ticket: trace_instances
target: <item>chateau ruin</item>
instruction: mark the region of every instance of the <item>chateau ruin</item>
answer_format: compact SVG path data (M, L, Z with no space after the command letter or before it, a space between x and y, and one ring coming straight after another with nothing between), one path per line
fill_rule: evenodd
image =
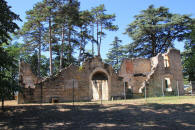
M40 79L33 74L29 65L23 62L20 63L20 83L23 91L18 93L18 103L42 103L57 102L80 101L109 100L114 99L119 99L123 98L129 92L128 90L130 89L132 93L144 95L144 89L148 96L161 96L162 93L178 91L181 95L184 94L183 83L183 79L181 62L180 51L173 49L169 49L167 53L158 55L149 59L135 58L137 59L124 59L121 65L119 72L117 73L113 70L112 66L104 63L100 57L95 57L87 60L83 63L82 67L71 65L63 70L57 74L44 79Z

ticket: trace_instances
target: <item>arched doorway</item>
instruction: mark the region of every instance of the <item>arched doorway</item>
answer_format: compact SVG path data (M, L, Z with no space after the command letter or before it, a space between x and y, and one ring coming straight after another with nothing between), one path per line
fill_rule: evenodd
M108 82L108 77L104 72L98 71L96 72L92 75L91 81L92 83L92 92L93 100L107 100L109 99Z

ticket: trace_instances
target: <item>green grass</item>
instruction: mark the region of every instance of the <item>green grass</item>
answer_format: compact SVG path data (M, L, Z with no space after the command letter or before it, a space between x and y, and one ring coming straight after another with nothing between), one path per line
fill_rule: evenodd
M138 99L134 99L120 100L106 101L102 101L102 104L148 104L152 103L163 104L187 104L185 103L190 104L195 104L195 96L178 96L180 97L176 96L166 96L164 97L151 97L146 99L144 98ZM101 101L98 101L94 102L88 102L90 103L94 103L101 104Z
M195 96L168 96L166 97L157 97L149 98L145 101L148 103L154 103L169 104L182 104L186 103L195 104Z

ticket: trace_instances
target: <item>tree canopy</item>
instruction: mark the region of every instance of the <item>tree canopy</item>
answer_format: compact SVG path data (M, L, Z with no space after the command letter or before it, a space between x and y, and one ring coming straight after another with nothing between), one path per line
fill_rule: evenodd
M10 37L9 33L14 33L16 29L20 29L19 28L15 22L13 21L16 20L20 20L19 15L16 14L10 10L11 7L6 4L8 3L4 0L1 0L0 3L0 19L1 17L0 22L0 46L3 43L8 43L8 40L12 38Z
M187 15L183 15L170 13L168 8L162 7L156 8L155 9L153 5L150 5L146 10L142 10L139 14L135 16L135 20L131 23L128 26L125 33L129 35L133 40L133 42L131 46L133 48L135 56L148 57L156 56L158 53L162 53L166 52L168 48L173 47L174 47L174 41L176 40L181 41L185 39L185 35L190 32L189 25L190 27L191 22L191 18Z
M14 93L17 89L17 85L16 78L13 72L14 69L17 68L17 62L13 55L10 54L8 50L7 50L3 47L4 45L9 43L9 40L11 40L10 34L15 32L16 29L20 29L19 28L15 22L15 20L20 20L19 16L10 10L11 7L6 4L8 3L4 0L1 0L0 3L0 98L2 102L2 109L4 105L4 99L8 98L8 99L13 96L14 96Z
M125 56L125 51L122 49L124 49L122 45L120 43L123 41L121 40L116 36L114 39L114 40L110 45L111 47L108 53L107 54L107 59L104 61L107 63L111 65L112 65L116 72L120 67L120 65Z
M190 27L191 31L192 30L190 34L186 37L187 39L185 43L184 50L183 54L182 52L183 66L184 76L187 77L188 80L191 81L195 81L195 19L193 19L193 22L191 26Z
M96 24L96 37L97 35L96 42L97 46L98 56L100 56L100 49L102 41L103 36L105 36L106 35L103 30L116 31L118 30L118 26L113 24L114 20L115 22L115 16L116 18L115 14L106 14L105 11L106 13L106 9L104 5L105 4L102 4L94 8L92 8L91 12L92 12L94 19L93 23Z

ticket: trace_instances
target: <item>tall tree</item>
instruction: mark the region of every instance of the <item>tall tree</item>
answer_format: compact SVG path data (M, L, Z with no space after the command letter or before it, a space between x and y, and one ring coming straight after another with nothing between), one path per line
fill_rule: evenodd
M91 22L93 19L93 18L90 12L86 10L87 11L82 11L81 10L79 19L78 24L78 26L80 30L79 35L79 54L78 61L80 65L80 62L84 61L86 52L85 51L85 47L89 40L93 40L93 38L90 33L90 26Z
M140 14L135 16L135 20L131 23L128 26L125 33L129 35L134 41L132 44L133 44L134 51L136 56L150 57L155 56L159 53L161 53L166 52L169 47L173 47L174 45L174 41L176 40L180 41L184 39L185 35L185 34L189 32L188 26L190 25L191 21L190 17L187 15L182 15L170 13L168 8L162 7L156 8L155 9L153 5L150 5L146 10L142 10Z
M78 45L78 41L75 38L77 30L76 32L75 27L76 26L78 21L79 21L79 12L80 2L79 4L78 0L69 0L68 4L67 5L68 8L67 9L68 17L67 18L68 28L67 26L68 34L67 32L68 47L69 51L68 56L68 60L72 61L71 60L72 54L73 53L73 49L75 46L75 44Z
M115 21L115 14L105 14L106 10L104 5L102 4L97 7L91 9L93 10L91 10L94 17L94 22L96 25L96 37L97 35L96 42L97 46L98 56L100 56L100 49L102 41L103 36L105 36L105 32L102 30L106 29L104 30L114 31L118 30L118 26L117 25L113 25L113 21Z
M54 12L55 15L54 20L54 24L55 32L54 32L57 37L61 42L62 43L58 43L60 46L61 47L56 47L59 45L55 45L55 50L58 54L57 49L57 48L60 50L59 61L59 70L61 70L64 66L65 64L63 60L64 58L62 57L67 57L63 54L67 54L68 55L67 58L69 59L68 63L71 63L72 58L72 54L74 51L75 46L77 46L79 42L78 41L76 38L77 33L78 34L76 29L75 28L77 25L78 27L79 15L79 2L76 0L58 0L57 3L57 8L56 12ZM68 53L63 52L66 50Z
M14 21L14 20L18 20L22 21L21 20L19 17L19 15L17 15L9 9L12 8L6 4L8 3L4 0L1 0L0 3L0 26L1 24L0 29L0 46L3 43L8 43L8 40L12 38L10 37L9 33L14 33L16 29L20 29L19 28L15 22Z
M52 34L53 28L53 24L55 15L54 11L55 13L57 6L57 0L43 0L43 7L41 12L45 22L48 26L47 31L48 29L48 39L46 38L48 40L49 44L49 51L50 61L49 59L50 63L50 75L54 74L53 73L53 69L52 56L52 44L54 41L55 40Z
M185 43L184 50L183 54L182 52L183 66L184 76L188 78L188 80L193 82L193 87L195 87L195 20L194 18L192 24L190 28L191 30L191 34L190 32L188 36L187 34L187 38L186 36L187 39Z
M59 45L57 45L54 50L57 51L56 48L56 47L57 47L59 51L60 49L60 54L59 54L60 56L59 63L60 61L59 65L59 69L60 71L63 67L63 58L65 43L65 34L67 34L67 16L68 18L67 9L67 3L60 1L59 0L57 7L58 8L56 12L54 13L56 13L56 17L54 19L56 31L56 34L59 35L59 40L61 40L61 44L60 47L58 47L57 46Z
M106 58L105 62L112 65L116 72L120 67L121 62L124 58L125 57L123 48L120 43L123 41L118 39L120 38L116 37L115 36L113 43L110 44L111 48L107 54L107 60Z
M41 52L44 41L45 30L44 27L43 23L44 19L41 14L40 12L41 12L43 7L43 3L39 2L33 8L33 9L26 12L27 18L26 16L27 22L25 22L23 27L20 32L21 32L21 34L24 38L25 46L26 44L26 49L29 49L30 52L31 50L34 55L34 53L36 52L33 52L38 50L38 63L37 68L38 72L37 74L40 78L40 74L41 58Z
M19 29L19 28L15 22L15 20L20 20L19 16L10 10L11 7L6 4L8 3L4 0L1 0L0 3L0 42L0 98L2 102L2 109L4 109L4 100L5 98L9 98L9 97L14 95L12 94L16 91L15 87L16 88L14 84L16 84L16 81L13 79L12 78L11 74L12 68L15 68L14 60L15 61L13 57L9 55L9 54L4 48L2 45L3 43L8 44L8 42L11 38L9 33L13 33L17 30L15 29Z

